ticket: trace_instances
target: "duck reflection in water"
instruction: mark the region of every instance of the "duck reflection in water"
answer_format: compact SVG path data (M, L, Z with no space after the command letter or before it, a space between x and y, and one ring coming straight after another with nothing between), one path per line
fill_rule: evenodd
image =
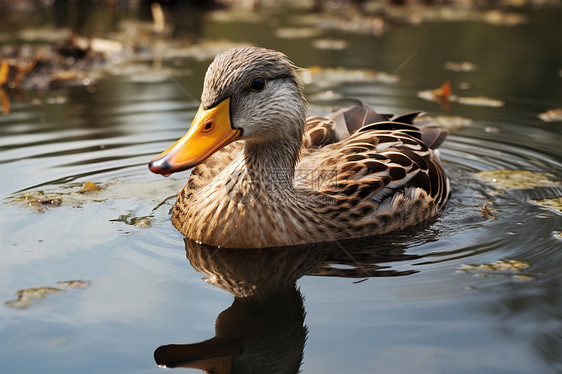
M415 270L399 271L377 264L417 259L418 255L407 255L398 243L395 235L386 242L377 241L376 248L365 246L366 240L357 240L335 243L324 243L315 245L269 248L265 250L252 250L212 247L185 238L186 255L192 266L206 276L205 281L232 294L234 298L233 304L216 318L215 337L202 342L191 344L173 344L158 347L154 354L157 364L166 367L180 367L200 369L208 373L298 373L301 365L307 333L303 297L295 282L304 275L358 278L397 276L412 274Z

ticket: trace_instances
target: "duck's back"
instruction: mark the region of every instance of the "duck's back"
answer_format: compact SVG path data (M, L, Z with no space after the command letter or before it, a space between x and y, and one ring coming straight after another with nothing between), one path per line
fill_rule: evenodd
M332 203L325 206L325 216L339 228L346 226L360 232L358 236L387 232L424 222L436 214L446 201L449 194L449 183L438 157L437 149L446 136L446 131L424 122L421 126L412 124L419 112L398 116L376 113L370 108L362 104L347 108L339 109L324 117L313 117L309 118L305 143L307 150L297 168L296 187L302 189L315 190L332 199Z

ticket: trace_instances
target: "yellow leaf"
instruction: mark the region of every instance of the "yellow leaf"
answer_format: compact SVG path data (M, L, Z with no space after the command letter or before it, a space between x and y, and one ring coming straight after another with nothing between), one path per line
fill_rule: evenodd
M86 181L88 182L85 182L81 190L77 192L83 193L93 191L98 191L102 189L91 181Z
M2 105L2 114L7 115L10 113L11 103L8 95L4 89L0 88L0 101Z
M4 60L2 60L0 66L0 86L2 86L7 80L9 71L9 67L8 63Z

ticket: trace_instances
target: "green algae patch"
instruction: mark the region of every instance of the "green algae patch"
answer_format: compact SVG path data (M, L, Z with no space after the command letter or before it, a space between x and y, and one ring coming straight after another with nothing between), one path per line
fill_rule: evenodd
M528 262L517 260L498 260L491 263L477 264L463 264L455 271L462 273L470 274L477 277L506 277L521 281L530 281L536 279L533 275L522 273L532 266Z
M29 288L17 291L16 293L17 299L5 302L5 305L14 308L21 309L25 309L31 306L33 301L36 300L42 299L52 294L64 293L65 291L61 289L52 287L40 287L38 288Z
M475 173L476 177L484 181L492 184L496 187L502 189L527 189L541 187L548 187L561 186L562 184L556 180L554 175L550 173L525 170L487 170Z
M44 213L50 209L62 206L77 208L89 203L102 203L107 201L124 200L141 200L152 201L156 203L161 203L162 196L175 196L185 183L185 181L175 179L167 178L163 179L150 181L141 181L117 180L102 184L100 183L96 184L92 182L77 183L58 187L54 190L40 190L23 192L16 194L5 200L5 204L17 205L37 213Z
M154 218L153 216L141 216L137 217L133 216L133 212L128 210L128 213L124 215L120 215L118 218L110 220L112 222L121 222L129 225L143 228L147 228L152 226L152 222Z
M57 287L46 287L28 288L17 291L16 294L17 298L13 300L7 301L4 304L9 307L17 309L26 309L33 305L34 301L43 299L53 294L57 294L66 293L67 291L59 287L70 288L86 288L91 286L91 282L84 280L68 280L66 281L61 281L57 282Z
M559 214L562 214L562 197L559 197L555 198L550 198L538 200L529 200L534 204L536 204L549 210Z

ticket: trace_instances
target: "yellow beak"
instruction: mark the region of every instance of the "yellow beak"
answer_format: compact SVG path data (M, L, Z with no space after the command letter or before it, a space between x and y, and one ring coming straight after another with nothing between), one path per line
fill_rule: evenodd
M241 136L241 130L232 128L230 120L230 98L227 98L214 107L206 110L200 106L189 130L185 135L165 151L155 158L149 163L149 169L154 173L166 175L189 169L204 161L214 153L237 139Z

